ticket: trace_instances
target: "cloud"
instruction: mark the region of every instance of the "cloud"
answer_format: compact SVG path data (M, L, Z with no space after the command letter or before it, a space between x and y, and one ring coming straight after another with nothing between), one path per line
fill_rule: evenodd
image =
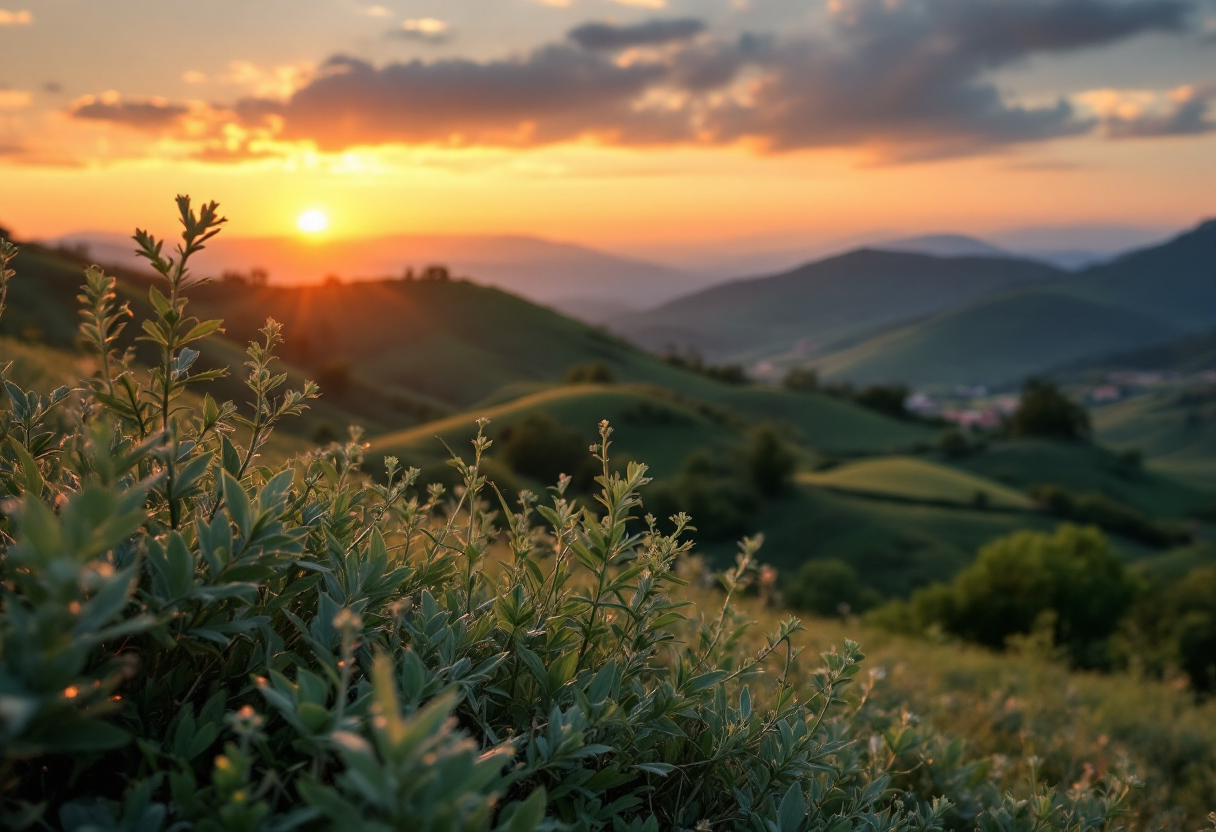
M1203 89L1151 109L1151 117L1114 116L1086 100L1061 96L1045 102L1024 102L992 80L995 73L1038 55L1065 54L1103 46L1145 33L1184 31L1189 7L1179 0L831 0L827 28L818 35L714 35L695 19L656 19L627 26L593 22L573 29L564 40L519 55L489 60L450 58L377 64L339 55L269 94L255 90L234 105L214 105L206 116L185 105L142 99L91 100L73 105L73 116L118 122L151 132L206 123L225 136L222 151L208 158L248 158L237 136L257 137L263 154L299 141L333 152L361 146L408 145L520 147L583 139L618 145L745 143L771 153L818 147L857 147L886 162L977 154L1004 146L1092 132L1100 124L1108 137L1194 133L1209 130L1211 94ZM214 126L220 116L231 119L225 132Z
M367 16L379 18L386 18L394 16L392 10L380 5L374 5L362 9L361 13Z
M33 20L32 13L26 10L16 11L12 11L4 9L0 9L0 27L9 26L18 26L33 25Z
M667 4L666 0L612 0L612 2L625 6L658 10L665 8Z
M1107 136L1117 139L1135 139L1200 135L1216 131L1216 82L1180 87L1163 93L1154 91L1098 90L1078 96L1078 100L1087 105L1097 113L1101 120L1103 131Z
M687 40L705 31L705 23L696 19L686 18L682 19L656 19L632 25L620 26L611 23L599 22L584 24L570 31L567 37L585 49L612 51L641 46L651 46Z
M745 97L710 111L704 127L719 141L754 139L775 150L841 145L867 145L892 158L921 158L962 155L1001 145L1050 139L1089 131L1094 123L1080 116L1064 97L1043 106L1019 103L989 80L990 73L1038 54L1065 53L1108 44L1148 31L1181 31L1188 6L1172 0L1134 0L1117 3L1087 0L832 0L830 37L776 41L754 59L760 74Z
M71 103L68 108L69 115L75 119L108 122L147 132L165 132L190 111L189 105L173 103L160 98L123 98L117 93L111 92L100 96L84 96Z
M398 29L391 30L390 34L410 40L436 44L445 42L449 39L451 32L451 26L444 21L429 17L405 20Z
M686 136L681 115L650 118L647 113L634 110L633 103L653 85L662 81L667 71L663 64L642 61L621 67L600 54L563 45L551 45L519 58L482 62L460 59L390 64L380 68L353 58L335 57L321 67L317 79L282 103L250 98L236 106L250 123L270 118L281 122L284 139L313 139L324 150L337 150L357 145L395 143L424 143L521 145L556 142L594 133L630 143L677 140Z

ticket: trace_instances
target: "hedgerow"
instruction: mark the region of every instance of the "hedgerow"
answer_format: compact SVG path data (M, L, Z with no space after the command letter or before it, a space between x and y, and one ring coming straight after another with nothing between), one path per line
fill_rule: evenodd
M940 743L909 720L864 717L865 689L854 685L863 656L855 643L824 654L817 670L804 668L792 639L801 624L788 618L753 651L736 599L753 575L758 542L746 540L712 610L690 608L678 594L692 526L679 515L669 536L642 514L646 468L610 466L611 429L604 423L592 453L600 468L594 508L568 498L563 477L545 501L525 491L511 502L486 480L483 465L491 440L480 430L469 459L453 456L460 487L420 486L419 473L388 458L382 475L366 476L359 437L276 464L261 455L278 422L301 412L320 391L311 383L290 391L274 360L284 334L273 320L247 349L248 406L217 402L196 388L225 371L193 371L200 347L222 322L196 320L188 312L189 262L224 223L214 202L195 210L179 196L182 241L171 256L162 242L139 230L134 239L158 275L142 337L160 356L144 368L114 346L130 315L103 269L89 268L81 296L81 336L98 369L75 390L23 391L5 374L0 429L0 487L5 491L0 562L0 825L7 829L124 830L601 830L749 830L1116 829L1130 780L1116 775L1065 793L1033 785L1022 800L1001 796L956 749L928 766ZM15 248L2 242L1 310Z

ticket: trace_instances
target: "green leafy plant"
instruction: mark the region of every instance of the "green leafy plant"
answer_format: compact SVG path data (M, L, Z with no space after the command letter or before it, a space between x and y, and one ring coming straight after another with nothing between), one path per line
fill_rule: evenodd
M903 763L926 759L918 745L878 736L856 683L863 653L849 641L810 670L799 661L799 621L786 618L756 646L738 600L755 575L758 540L745 541L711 608L691 608L680 594L691 547L689 517L677 514L667 535L641 510L646 466L611 464L611 427L601 423L593 450L598 493L590 506L568 497L569 478L561 478L544 503L528 491L509 501L486 478L490 441L482 421L469 458L453 457L458 487L420 486L419 473L388 457L381 479L366 476L360 436L275 464L263 457L274 429L320 393L312 382L290 391L274 364L284 333L270 320L247 349L245 407L192 392L223 371L194 371L201 343L222 325L189 317L187 290L199 284L187 264L224 223L214 202L196 211L179 196L182 241L171 258L161 242L139 231L135 241L162 280L148 292L154 315L141 326L158 359L147 369L113 349L128 315L101 269L85 274L81 334L97 359L97 374L75 391L25 392L6 377L0 424L0 479L5 491L0 587L0 825L7 829L124 830L537 830L925 830L976 824L985 829L1108 829L1117 827L1122 799L1080 795L1025 804L985 793L952 811L948 788L918 789Z

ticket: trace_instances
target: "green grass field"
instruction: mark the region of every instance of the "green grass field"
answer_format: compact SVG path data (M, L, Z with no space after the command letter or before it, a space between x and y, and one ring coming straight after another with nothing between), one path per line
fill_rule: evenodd
M723 449L740 440L740 433L648 387L635 385L573 385L555 387L500 404L479 408L410 429L373 438L368 452L372 456L396 455L404 464L430 465L448 458L445 446L466 455L479 418L491 419L490 435L535 413L541 412L576 430L591 444L600 421L607 418L613 425L616 452L647 463L653 476L661 477L673 474L691 451L701 447Z
M1216 499L1216 486L1173 476L1149 467L1139 471L1127 468L1113 452L1091 444L1059 442L1044 440L1017 440L994 443L984 451L962 459L956 463L959 468L1022 490L1041 484L1057 484L1075 492L1100 492L1152 516L1167 518L1182 518Z
M1118 449L1137 449L1150 459L1154 467L1162 471L1216 482L1216 384L1207 388L1187 390L1181 387L1155 391L1094 409L1091 413L1097 438L1103 443Z
M1011 510L1031 510L1035 505L1025 494L990 480L922 459L906 457L888 457L866 460L838 467L825 472L801 474L800 481L811 485L868 496L886 497L915 502L954 504L960 506L973 506L980 500L989 508Z

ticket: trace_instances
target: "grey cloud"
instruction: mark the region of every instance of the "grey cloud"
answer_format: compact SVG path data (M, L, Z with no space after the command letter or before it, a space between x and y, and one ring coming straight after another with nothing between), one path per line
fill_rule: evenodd
M245 123L276 129L283 138L312 140L325 150L396 142L528 146L592 136L604 142L626 145L755 142L775 152L815 147L867 145L889 161L973 154L1004 145L1045 140L1092 131L1099 122L1079 112L1063 97L1041 104L1018 103L991 80L991 74L1037 55L1095 48L1144 33L1181 31L1186 27L1189 5L1173 0L841 0L825 32L817 36L704 36L701 21L657 20L630 26L591 24L573 29L568 39L515 57L493 60L448 59L391 63L379 67L352 57L331 57L313 81L286 100L245 99L234 110ZM93 104L75 114L153 127L169 122L185 109L134 103L118 105ZM1109 136L1207 130L1206 103L1176 112L1168 124L1106 125ZM669 46L629 62L619 62L618 50L645 44Z
M1104 131L1110 137L1120 139L1202 135L1216 130L1216 84L1209 84L1196 89L1189 97L1176 101L1164 112L1149 112L1133 117L1109 116L1103 120Z
M183 104L162 101L158 99L126 99L115 101L107 101L90 97L72 105L69 109L70 116L79 119L110 122L149 132L159 132L171 127L180 117L188 112L189 108Z
M701 20L690 18L676 19L655 19L636 24L623 26L604 22L587 23L570 31L567 36L581 47L592 50L613 51L642 46L651 46L688 40L705 31L705 25Z
M1039 53L1070 51L1107 44L1147 31L1176 31L1183 26L1187 6L1173 0L1135 0L1118 4L1088 0L924 0L894 4L877 0L855 0L841 4L830 38L785 41L766 50L756 61L764 71L747 104L728 105L709 113L705 126L719 142L750 136L776 150L861 143L886 147L889 155L903 159L967 154L998 145L1042 140L1089 131L1095 122L1080 118L1066 100L1033 107L1012 103L985 75Z
M631 143L685 138L679 114L651 119L632 110L632 102L668 74L664 64L642 62L620 67L599 54L557 44L515 59L480 62L462 59L388 64L381 68L349 57L330 58L317 79L283 103L250 99L237 107L249 118L273 114L283 118L286 138L310 138L329 150L359 144L450 141L512 145L558 141L597 131Z

